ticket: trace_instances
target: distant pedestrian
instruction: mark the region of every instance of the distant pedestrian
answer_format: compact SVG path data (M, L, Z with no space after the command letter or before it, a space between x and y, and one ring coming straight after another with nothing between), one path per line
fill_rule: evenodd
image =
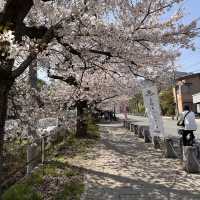
M183 146L192 146L194 142L195 137L193 133L197 129L197 125L195 120L195 116L194 112L190 111L190 110L189 106L185 105L184 108L183 112L180 114L180 118L177 123L178 126L182 126L184 128L180 130L180 132L182 135L183 142Z

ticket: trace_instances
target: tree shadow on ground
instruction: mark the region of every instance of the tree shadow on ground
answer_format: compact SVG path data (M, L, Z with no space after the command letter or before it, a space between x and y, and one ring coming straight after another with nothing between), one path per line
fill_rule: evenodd
M86 172L87 176L86 183L87 181L87 191L85 200L141 200L145 199L160 200L195 200L200 199L200 176L197 174L188 174L183 171L180 161L175 159L165 159L161 150L155 150L151 144L145 144L142 139L137 138L135 135L121 128L109 127L106 132L102 132L102 137L100 142L94 151L89 153L95 155L92 160L87 160L79 166Z
M173 185L170 187L166 187L162 185L153 183L146 182L138 179L132 179L127 177L115 175L98 171L87 169L80 167L75 167L96 178L89 181L88 184L89 185L88 189L88 193L87 200L93 199L98 200L102 200L106 199L111 200L119 200L123 199L130 200L141 200L145 199L160 200L200 200L200 195L199 191L190 191L173 189ZM109 184L109 179L111 184L113 179L113 181L121 183L121 186L114 186ZM92 193L95 187L96 194ZM98 196L98 192L101 193L101 197ZM93 188L90 188L90 184L92 184ZM103 182L104 179L104 184L100 184ZM176 177L174 183L174 185L176 181Z

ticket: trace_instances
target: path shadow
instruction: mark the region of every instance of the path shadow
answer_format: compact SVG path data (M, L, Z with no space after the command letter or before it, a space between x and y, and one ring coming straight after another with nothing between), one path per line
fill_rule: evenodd
M102 172L84 168L80 167L72 166L79 169L90 175L91 175L96 178L92 180L87 184L91 184L92 181L94 183L92 184L94 188L87 188L90 190L94 189L98 190L102 192L102 196L100 197L97 196L95 199L95 194L92 193L93 197L88 196L87 200L91 199L96 200L104 200L105 198L115 200L127 199L128 200L141 200L145 199L160 200L198 200L200 199L200 195L199 191L194 191L190 192L185 190L181 190L173 189L173 185L172 183L171 187L166 187L162 185L153 183L146 182L142 180L138 179L132 179L124 176L120 176ZM121 183L122 186L111 187L111 185L109 185L109 180L113 180ZM107 180L107 184L101 184L102 180ZM175 185L176 180L176 178L174 183ZM88 194L90 193L89 191Z
M93 153L95 156L92 161L88 160L79 168L83 170L88 174L87 183L87 195L85 200L143 200L147 199L158 200L200 200L200 176L195 174L188 174L182 170L180 160L168 159L164 158L161 150L155 150L151 144L145 144L143 140L126 130L121 128L112 127L108 127L105 132L102 132L102 136L97 148Z

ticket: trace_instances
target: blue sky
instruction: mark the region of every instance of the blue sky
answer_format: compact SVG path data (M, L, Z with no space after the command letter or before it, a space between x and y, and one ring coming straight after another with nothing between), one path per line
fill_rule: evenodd
M200 37L199 37L195 39L196 51L188 50L184 50L186 49L181 50L182 55L181 56L177 61L177 65L178 64L181 66L180 71L193 72L200 72ZM200 18L200 0L185 0L183 4L184 9L185 7L186 16L183 20L184 23L187 23L194 19L199 18ZM198 22L198 26L200 26L200 22Z

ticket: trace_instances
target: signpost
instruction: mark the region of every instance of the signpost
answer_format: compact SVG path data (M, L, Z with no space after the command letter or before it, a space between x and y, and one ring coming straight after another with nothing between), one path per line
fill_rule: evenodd
M145 80L142 84L142 88L144 103L146 111L149 121L150 129L150 133L152 137L152 138L156 136L160 137L164 137L164 130L163 123L161 115L160 105L158 95L157 89L156 87L151 81Z

